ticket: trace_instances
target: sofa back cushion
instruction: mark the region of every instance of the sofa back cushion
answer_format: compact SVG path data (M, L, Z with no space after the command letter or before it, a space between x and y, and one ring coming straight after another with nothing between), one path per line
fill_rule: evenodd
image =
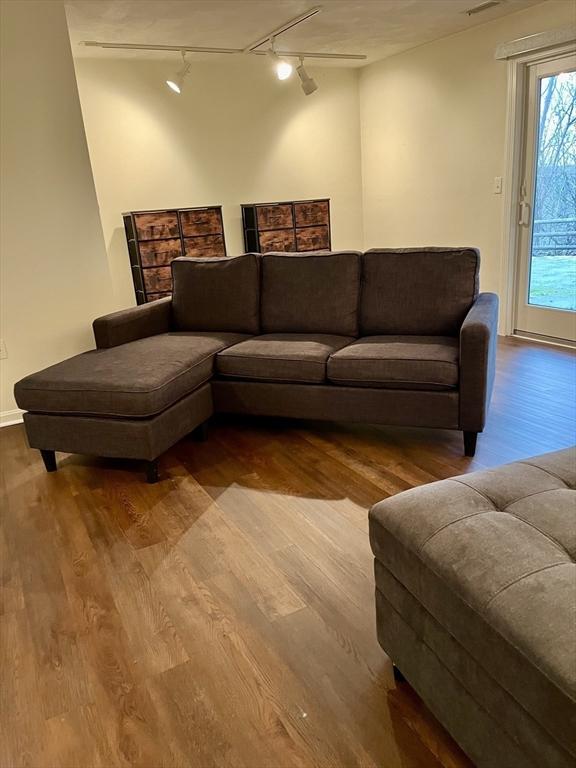
M402 249L372 249L362 255L362 286L360 302L360 331L362 335L394 334L437 335L449 336L457 334L467 313L478 294L480 256L478 250L471 248L448 248L427 247Z
M278 253L266 253L262 259L261 324L264 333L320 333L353 336L358 334L358 308L360 281L361 254L353 251L340 252Z
M172 262L173 291L172 303L173 311L173 325L177 331L225 331L256 334L260 332L259 306L260 302L260 256L256 254L244 254L236 257L208 258L195 258L179 257Z

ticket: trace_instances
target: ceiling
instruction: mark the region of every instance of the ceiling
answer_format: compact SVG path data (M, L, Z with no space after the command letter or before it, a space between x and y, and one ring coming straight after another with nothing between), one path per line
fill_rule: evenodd
M322 5L324 11L277 38L277 50L305 50L319 52L367 54L367 62L338 62L339 66L359 66L455 33L542 2L542 0L503 0L503 4L469 17L464 11L482 2L476 0L68 0L66 6L73 52L76 57L126 57L157 58L175 55L155 52L129 52L85 47L77 44L84 40L137 43L241 48L263 36L293 17L316 5Z

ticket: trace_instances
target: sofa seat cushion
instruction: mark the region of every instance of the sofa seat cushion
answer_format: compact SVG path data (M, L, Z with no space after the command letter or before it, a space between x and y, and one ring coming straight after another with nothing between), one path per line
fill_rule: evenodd
M354 340L350 337L320 334L305 334L279 333L261 335L227 348L217 355L216 370L221 375L234 378L266 381L320 383L326 381L326 363L330 355Z
M327 370L329 380L338 384L355 386L382 387L403 389L442 390L454 389L458 384L458 340L452 337L432 336L369 336L361 338L335 353L329 358Z
M148 337L107 349L93 350L76 356L31 375L16 384L15 393L19 407L30 412L93 415L108 417L148 417L161 412L208 380L213 374L215 353L248 337L242 334L222 333L180 333L174 332Z
M493 469L456 477L406 491L375 505L370 512L370 540L375 557L500 685L575 758L576 748L576 449L568 449ZM385 592L386 586L377 576L377 587Z

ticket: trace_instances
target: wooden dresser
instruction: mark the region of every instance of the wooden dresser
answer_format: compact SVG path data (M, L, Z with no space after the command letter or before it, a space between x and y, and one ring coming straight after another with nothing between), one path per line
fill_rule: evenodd
M304 252L318 250L329 250L331 246L330 223L330 199L311 200L270 203L246 204L242 205L242 212L245 250L255 252L284 251Z
M222 218L221 207L190 208L131 212L123 214L124 225L126 234L137 304L142 304L171 294L172 284L170 263L175 258L182 255L196 257L213 257L226 256L226 249Z

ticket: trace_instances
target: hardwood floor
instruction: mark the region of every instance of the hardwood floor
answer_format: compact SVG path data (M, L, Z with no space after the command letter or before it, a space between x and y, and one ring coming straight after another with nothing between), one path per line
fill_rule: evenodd
M248 768L376 767L387 768L464 768L471 765L406 684L394 687L390 662L375 641L372 560L367 537L367 510L376 500L422 483L563 447L575 442L576 358L570 351L506 340L500 344L498 374L489 422L474 459L463 458L461 433L406 429L228 419L215 420L206 443L186 439L161 458L161 482L147 486L138 464L59 455L59 472L46 474L39 452L28 449L21 425L0 430L2 482L0 615L2 670L0 715L3 733L0 764L4 768L173 767L244 766Z

